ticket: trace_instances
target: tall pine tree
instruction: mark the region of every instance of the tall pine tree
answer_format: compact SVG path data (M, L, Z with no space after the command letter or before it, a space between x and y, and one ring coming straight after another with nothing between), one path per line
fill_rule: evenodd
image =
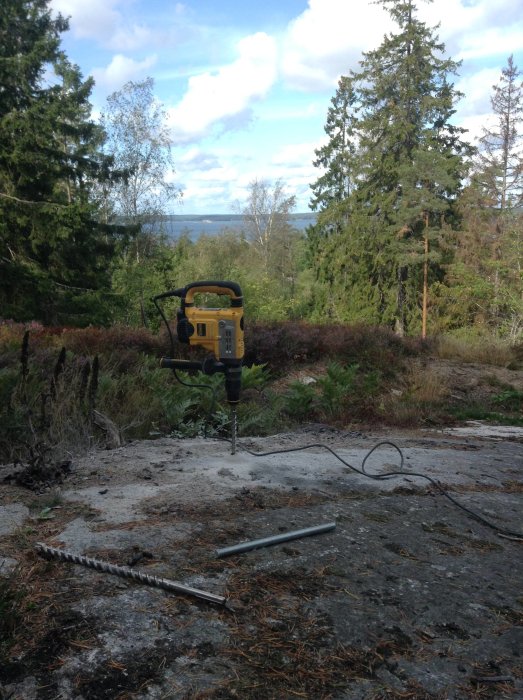
M342 76L339 81L337 91L331 102L331 106L328 111L325 131L329 138L329 142L315 152L316 158L313 162L314 166L324 169L324 173L311 187L313 194L311 209L325 211L331 205L335 208L340 203L348 199L353 191L354 184L353 180L354 160L356 151L355 138L355 121L354 106L356 95L350 78Z
M109 264L112 256L115 228L100 226L92 195L93 184L108 175L111 161L101 155L102 130L91 121L89 100L93 80L83 81L78 68L70 63L60 47L60 36L67 28L67 22L62 16L52 17L48 0L3 0L0 12L0 306L3 316L23 320L33 318L48 323L84 324L109 320L110 308L101 303L101 294L110 287Z
M320 262L319 277L329 283L329 297L334 300L337 316L345 320L360 318L394 325L399 333L405 333L409 326L420 322L429 280L441 275L440 242L453 215L453 208L463 172L463 157L469 149L462 139L463 131L450 123L458 95L448 77L457 71L458 63L443 57L444 49L432 30L417 18L413 0L378 0L388 11L398 28L398 32L386 35L380 47L363 55L359 71L351 73L348 83L352 91L351 131L353 135L348 158L351 165L351 180L354 184L344 203L320 196L320 223L341 210L344 217L333 242L332 224L321 238L315 231L315 245L321 256L322 247L333 252ZM326 271L325 262L333 268Z
M510 56L505 67L502 71L498 84L494 86L490 104L495 117L495 123L489 128L484 128L480 143L479 161L475 177L493 206L501 212L515 209L523 204L523 87L522 74Z
M523 330L523 216L521 208L523 204L523 89L522 74L510 56L497 84L493 86L491 101L493 119L482 135L470 182L461 203L464 213L464 230L455 265L450 269L453 284L447 295L450 300L462 297L461 284L465 274L469 281L468 286L477 292L468 301L469 315L474 323L517 340Z

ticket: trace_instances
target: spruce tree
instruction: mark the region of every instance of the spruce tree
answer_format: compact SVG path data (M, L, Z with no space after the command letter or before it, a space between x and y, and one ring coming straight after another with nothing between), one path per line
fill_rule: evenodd
M412 320L420 323L424 272L428 281L442 275L439 244L446 227L454 215L453 208L464 170L462 157L470 151L462 139L463 131L450 123L458 95L448 77L457 71L458 63L443 57L444 48L433 31L416 17L416 8L412 0L377 0L388 10L399 31L385 36L380 47L363 55L359 71L351 73L349 83L354 92L352 99L352 137L350 155L353 189L344 201L331 202L325 196L319 203L325 221L328 213L342 210L345 217L335 241L327 234L315 247L337 251L328 262L333 265L331 297L338 298L337 312L348 320L363 315L370 320L394 325L401 334ZM354 308L355 300L362 304L362 315ZM348 300L344 311L343 298Z
M458 248L456 264L467 266L467 276L478 280L474 288L482 289L483 295L472 300L476 310L472 319L498 332L509 335L515 341L523 330L523 217L521 209L523 202L523 84L520 72L511 55L491 95L493 121L483 132L469 185L462 200L465 217L463 244ZM454 282L449 297L460 295L460 277L452 269Z
M109 264L112 258L115 229L100 226L92 194L93 184L107 176L111 163L100 154L103 131L90 119L89 98L93 84L91 79L84 81L78 68L70 63L60 47L60 36L67 28L67 22L62 16L52 17L48 0L3 0L0 12L0 299L2 315L20 320L33 318L48 323L84 324L109 320L110 308L101 303L101 294L110 288Z
M510 56L497 84L492 88L491 105L496 122L489 128L484 128L480 143L479 161L475 177L493 207L501 211L513 210L523 204L523 89L522 74Z
M336 93L332 99L324 129L329 138L327 144L315 151L316 158L313 162L314 166L324 169L324 173L311 187L313 194L311 201L311 207L314 211L319 209L323 211L331 205L335 205L348 199L353 189L353 162L356 150L354 139L355 135L355 116L353 111L355 99L355 92L350 78L342 76L339 81Z

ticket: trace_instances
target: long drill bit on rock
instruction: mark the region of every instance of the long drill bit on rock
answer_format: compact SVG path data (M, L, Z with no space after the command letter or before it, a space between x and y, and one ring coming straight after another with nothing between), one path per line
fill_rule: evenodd
M41 543L36 543L35 548L40 555L46 558L55 558L61 561L77 564L105 573L131 579L147 585L175 592L194 596L216 604L225 605L226 601L225 597L206 592L171 580L150 575L125 567L111 564L100 560L77 554Z

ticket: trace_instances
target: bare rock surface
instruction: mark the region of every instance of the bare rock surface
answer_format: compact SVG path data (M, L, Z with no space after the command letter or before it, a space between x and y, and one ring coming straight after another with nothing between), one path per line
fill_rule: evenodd
M53 503L16 485L3 486L0 492L0 556L19 564L12 576L26 595L23 624L0 672L0 699L45 700L236 698L325 698L375 700L382 698L523 698L523 618L521 541L504 537L452 503L434 484L436 480L455 501L504 530L522 531L523 438L517 433L480 434L447 430L369 434L342 432L315 424L289 434L241 440L242 448L232 456L228 442L202 439L137 442L77 459ZM164 591L70 563L42 560L33 550L37 541L209 591L227 598L226 606ZM335 531L218 559L217 548L334 521ZM384 479L369 478L401 471L412 473ZM371 448L384 441L365 461L365 475L360 467Z
M0 537L16 531L29 515L29 511L27 507L20 503L8 503L4 505L0 505Z

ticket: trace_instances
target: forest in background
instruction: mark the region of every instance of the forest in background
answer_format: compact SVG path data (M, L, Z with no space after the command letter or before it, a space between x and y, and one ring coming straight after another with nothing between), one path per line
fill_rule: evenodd
M364 323L387 326L399 335L492 334L516 343L523 333L522 208L523 150L522 146L523 88L519 69L510 57L492 93L493 124L474 147L452 120L458 100L467 100L452 85L460 64L447 57L435 31L418 20L413 0L381 0L397 26L378 48L363 55L359 70L342 77L326 113L327 144L315 152L318 179L312 183L311 208L318 214L317 223L301 233L291 225L296 199L283 182L252 181L247 197L234 212L243 216L242 231L223 230L218 236L170 240L162 229L162 217L182 194L168 177L174 165L164 110L155 98L153 79L127 84L108 98L99 122L93 121L89 99L93 85L67 57L59 44L68 20L51 14L48 0L4 0L0 14L0 317L18 322L37 321L53 327L124 324L159 327L150 302L152 295L197 279L233 279L242 285L249 321L303 320L315 323Z

